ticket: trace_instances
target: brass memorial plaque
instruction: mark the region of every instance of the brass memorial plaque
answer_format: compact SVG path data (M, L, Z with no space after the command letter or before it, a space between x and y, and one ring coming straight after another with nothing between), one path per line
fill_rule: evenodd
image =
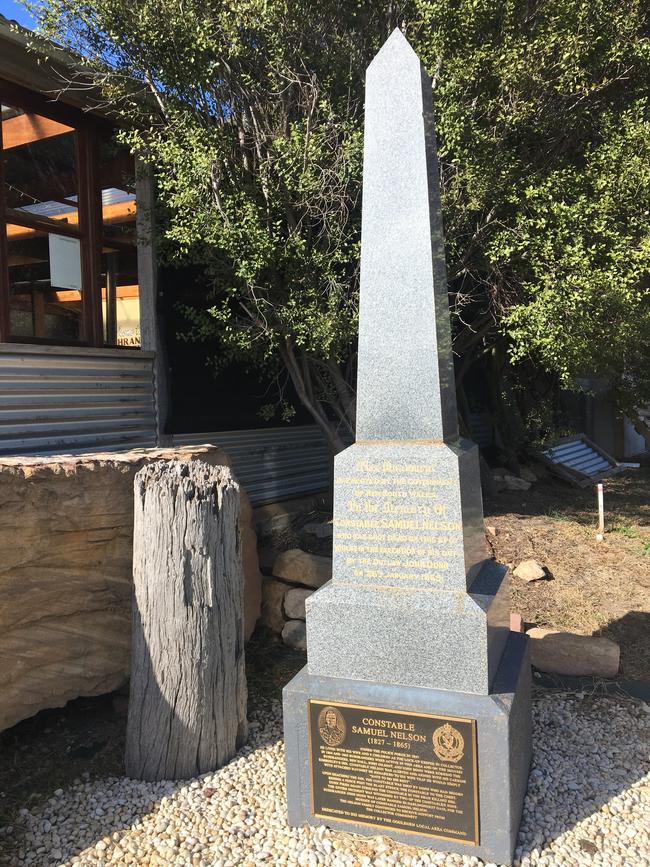
M308 704L311 778L312 814L317 817L390 830L410 832L439 839L479 844L476 720L390 710L310 700Z

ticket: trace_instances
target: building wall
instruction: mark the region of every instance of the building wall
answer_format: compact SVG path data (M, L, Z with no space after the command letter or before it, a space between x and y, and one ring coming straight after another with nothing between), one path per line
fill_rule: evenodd
M86 451L110 451L155 446L157 442L157 416L154 375L154 353L137 350L47 346L0 343L0 455L80 453Z
M614 458L620 461L639 456L647 450L647 442L635 432L629 420L620 415L602 382L598 380L585 380L583 386L585 390L589 389L591 393L564 393L563 403L569 417L577 432L583 433L598 446Z
M624 419L624 458L631 458L640 456L648 451L648 443L644 437L637 433L632 424L628 419Z

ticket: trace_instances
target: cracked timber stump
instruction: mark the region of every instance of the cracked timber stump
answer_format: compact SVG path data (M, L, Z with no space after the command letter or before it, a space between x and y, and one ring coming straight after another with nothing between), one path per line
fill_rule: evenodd
M227 467L213 467L200 462L154 462L137 473L134 482L134 539L133 558L134 592L132 659L125 765L127 776L149 781L188 778L216 769L228 761L246 738L246 684L244 662L243 583L239 529L239 490Z

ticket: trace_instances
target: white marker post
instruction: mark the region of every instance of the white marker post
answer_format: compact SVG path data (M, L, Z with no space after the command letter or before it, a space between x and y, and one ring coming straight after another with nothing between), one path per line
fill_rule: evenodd
M598 531L596 535L596 540L600 542L604 541L604 507L603 484L599 482L597 486L598 508L599 516Z

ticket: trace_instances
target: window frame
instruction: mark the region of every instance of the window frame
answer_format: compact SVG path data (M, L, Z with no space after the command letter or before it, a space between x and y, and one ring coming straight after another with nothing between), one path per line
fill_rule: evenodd
M49 221L37 216L7 208L6 201L2 131L0 124L0 343L18 343L118 349L129 348L105 342L102 309L101 278L101 253L104 245L119 249L133 250L133 245L124 242L103 237L102 204L99 183L99 138L114 134L116 126L103 119L37 93L19 85L0 79L0 102L73 127L75 140L78 206L79 219L77 228L62 223L56 232L79 238L81 250L82 298L82 340L68 341L32 336L12 336L10 332L10 283L6 225L10 224L42 229L50 233L54 227Z

